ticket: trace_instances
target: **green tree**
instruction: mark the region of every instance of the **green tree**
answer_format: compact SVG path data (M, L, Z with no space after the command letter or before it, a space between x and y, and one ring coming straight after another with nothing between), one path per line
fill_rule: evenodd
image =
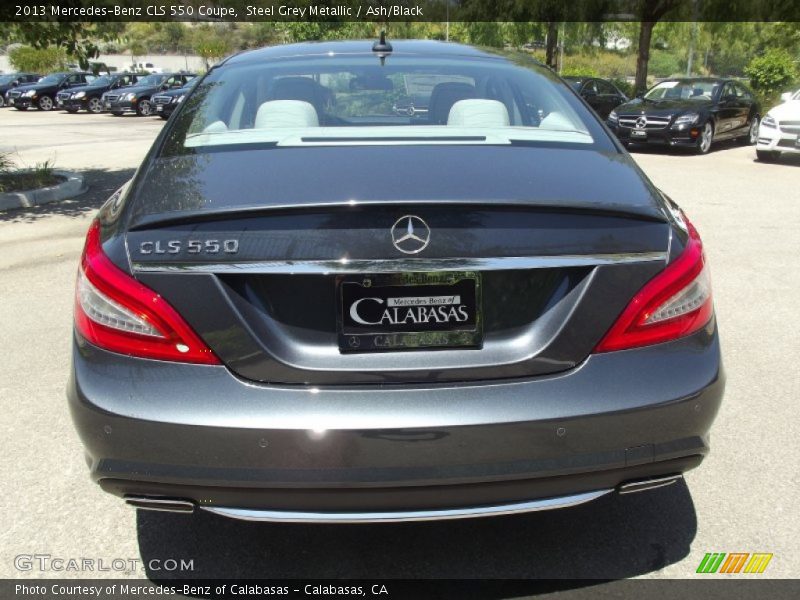
M82 68L89 68L90 61L98 56L99 52L98 42L116 39L125 29L125 23L50 22L22 22L18 23L0 23L0 33L9 40L19 42L41 50L53 46L58 48L78 62Z
M52 46L45 48L36 48L29 46L19 46L10 50L8 54L9 60L12 66L17 70L44 74L50 72L64 69L67 62L67 56L64 50L58 47Z
M797 67L790 53L784 49L777 48L767 51L764 55L753 58L744 70L750 81L753 89L765 96L769 96L784 89L794 83L798 76Z
M192 46L194 50L204 61L207 70L210 66L211 62L221 59L231 51L231 47L229 42L224 33L211 26L200 26L194 29Z

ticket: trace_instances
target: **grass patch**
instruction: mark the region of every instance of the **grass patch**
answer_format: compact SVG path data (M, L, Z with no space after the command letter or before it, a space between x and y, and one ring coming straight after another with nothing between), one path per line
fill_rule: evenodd
M0 193L25 191L38 189L55 185L65 181L64 177L54 174L52 164L48 161L38 164L30 169L15 170L9 154L0 154Z

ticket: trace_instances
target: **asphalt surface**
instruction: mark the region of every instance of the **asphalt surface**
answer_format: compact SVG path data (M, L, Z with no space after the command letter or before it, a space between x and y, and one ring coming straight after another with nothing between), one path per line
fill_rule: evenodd
M800 236L800 159L771 165L756 162L754 149L726 143L702 158L678 153L635 152L635 158L649 177L683 207L703 235L711 270L728 380L725 402L713 429L711 456L680 485L626 497L608 497L574 509L521 516L443 523L351 526L260 525L230 521L208 515L186 516L136 512L89 481L79 442L70 421L63 393L68 375L73 284L84 235L94 211L114 189L132 175L161 126L160 119L83 115L0 110L0 151L15 150L26 165L51 158L59 168L84 170L91 191L75 200L0 215L0 318L3 344L0 395L2 405L0 469L4 489L0 501L5 526L0 531L0 577L56 577L62 572L16 569L15 555L31 554L111 560L193 559L195 568L185 576L338 577L623 578L627 577L692 578L705 552L770 552L775 555L763 577L797 577L800 564L800 516L798 509L800 442L797 405L800 394L798 315ZM89 577L145 576L138 568L68 574Z

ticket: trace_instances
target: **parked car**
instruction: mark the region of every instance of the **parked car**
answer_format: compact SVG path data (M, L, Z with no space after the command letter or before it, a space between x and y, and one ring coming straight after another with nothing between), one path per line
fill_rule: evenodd
M197 75L186 73L163 73L161 74L152 74L141 77L135 85L107 92L102 96L104 110L117 116L121 116L127 113L134 113L140 116L150 116L153 112L153 106L151 102L152 95L164 91L183 87L188 81Z
M138 62L131 65L130 70L135 72L147 74L156 73L164 73L163 69L158 67L151 62Z
M663 80L641 96L614 109L609 115L607 123L623 143L662 145L691 149L700 154L707 154L715 141L735 138L752 145L756 142L761 109L752 92L740 82L731 79L711 78L680 78Z
M133 180L110 197L89 228L77 278L69 404L94 481L139 508L185 512L200 510L255 521L353 522L459 518L574 506L613 492L637 492L674 483L709 452L709 429L721 404L725 377L701 237L677 205L656 189L601 121L554 73L531 58L452 44L382 40L283 45L235 54L214 67L168 120ZM421 72L461 77L432 86L428 124L392 110L409 77ZM362 86L341 85L358 77Z
M56 95L60 91L85 85L97 79L95 75L85 72L61 72L50 74L31 84L21 85L9 92L8 97L9 103L19 110L26 110L30 107L34 106L43 111L49 111L56 107Z
M592 77L567 76L562 78L569 83L573 88L598 114L602 119L606 119L611 111L620 105L629 101L628 97L622 92L611 82L603 79Z
M196 77L192 79L181 88L167 90L156 95L151 98L151 103L155 108L155 113L163 119L168 119L172 113L191 91L200 79Z
M796 154L800 153L800 89L785 101L768 111L760 123L756 147L757 159L767 162L778 160L782 153Z
M4 74L0 75L0 108L7 106L6 94L11 90L19 86L34 83L40 79L42 75L30 73L19 72L15 73Z
M133 73L119 73L99 77L87 85L61 91L57 95L57 105L68 112L75 113L82 109L91 113L98 114L103 111L102 95L108 91L134 85L141 76Z
M798 99L798 95L800 94L800 89L797 90L793 92L785 92L781 94L781 101L783 102L787 102L791 100L794 100Z

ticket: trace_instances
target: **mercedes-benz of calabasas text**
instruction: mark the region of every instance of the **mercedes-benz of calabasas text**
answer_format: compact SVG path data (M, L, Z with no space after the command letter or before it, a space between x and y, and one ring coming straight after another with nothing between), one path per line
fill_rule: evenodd
M238 54L213 67L177 107L133 179L108 200L89 229L77 278L73 362L67 397L95 482L140 508L191 512L197 509L250 520L349 522L451 518L513 513L576 505L612 493L641 491L671 483L702 462L725 387L710 282L700 235L683 212L648 180L588 106L554 74L526 57L443 43L354 41L280 46ZM427 113L397 114L410 89ZM430 97L420 99L421 80Z

